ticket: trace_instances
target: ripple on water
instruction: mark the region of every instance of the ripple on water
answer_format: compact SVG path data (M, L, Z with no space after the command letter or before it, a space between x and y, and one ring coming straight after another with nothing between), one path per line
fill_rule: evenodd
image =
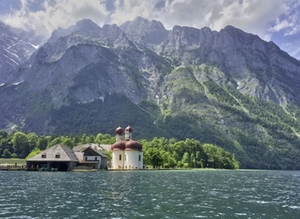
M296 218L300 213L298 187L300 176L300 172L262 171L134 171L130 172L59 173L22 172L15 173L11 172L0 173L0 218L96 218L100 216L104 218Z

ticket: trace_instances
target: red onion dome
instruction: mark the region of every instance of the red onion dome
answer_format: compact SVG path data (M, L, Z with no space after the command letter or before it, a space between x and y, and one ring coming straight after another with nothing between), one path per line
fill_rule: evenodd
M130 140L126 142L125 145L125 150L142 150L142 146L139 142L131 140Z
M129 133L133 132L132 128L129 126L127 126L125 130L125 132L129 132Z
M121 135L122 135L123 131L121 127L119 126L120 127L116 128L116 132L115 130L116 134Z
M125 145L126 141L119 141L115 142L111 147L111 150L125 150Z

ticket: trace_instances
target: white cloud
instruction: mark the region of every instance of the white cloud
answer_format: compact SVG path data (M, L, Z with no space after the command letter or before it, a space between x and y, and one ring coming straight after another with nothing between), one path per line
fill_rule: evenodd
M8 15L1 17L1 20L13 26L18 27L29 29L33 29L40 33L49 35L55 29L59 27L65 28L84 18L90 18L101 26L105 21L105 19L108 14L106 10L104 5L97 0L82 0L78 1L74 0L60 0L44 1L44 4L42 6L43 10L33 11L29 9L29 2L34 0L21 0L22 6L20 10L13 11Z
M154 19L162 22L166 28L171 29L174 25L189 26L200 28L206 26L218 31L228 25L232 25L248 32L264 37L267 33L267 25L274 20L287 11L288 7L285 0L263 0L265 1L257 0L183 0L149 0L145 1L139 0L116 0L115 5L116 9L110 18L113 23L120 24L127 20L133 20L135 17L140 16L147 18L150 20ZM165 7L158 9L154 6L163 1Z
M138 16L144 17L145 18L152 19L154 18L157 11L155 7L155 5L160 1L156 0L149 0L145 1L137 0L116 0L115 3L115 10L110 16L111 22L119 25L129 20L133 20Z
M270 31L277 32L283 30L281 29L285 29L291 26L289 22L287 20L279 21L279 19L277 19L276 23L272 28L271 26Z
M14 11L8 16L2 18L5 22L15 26L37 29L40 32L50 34L56 27L67 27L84 18L89 18L93 20L101 26L106 22L115 23L119 25L128 20L134 20L138 15L150 20L154 19L163 22L167 29L171 29L174 25L191 26L198 28L207 26L214 30L219 30L223 28L227 25L232 25L249 32L263 36L266 34L266 27L269 22L277 20L274 26L269 28L270 31L275 31L281 28L285 28L284 25L293 25L292 18L290 22L286 20L278 20L278 16L293 8L287 8L286 0L221 0L146 0L113 0L115 10L108 12L105 7L105 1L113 1L111 0L44 0L43 10L35 11L30 11L29 5L36 0L21 0L22 6L20 10ZM157 5L163 6L158 9Z
M126 21L135 19L138 15L151 20L157 20L162 22L167 29L171 29L174 25L189 26L200 28L206 26L218 31L228 25L232 25L249 33L258 34L263 40L272 40L273 34L282 32L282 37L300 33L300 0L20 0L21 7L12 11L8 14L0 14L0 20L14 26L33 29L40 33L50 35L53 30L59 27L65 28L84 18L90 18L100 26L106 23L113 23L120 25ZM33 4L39 4L39 7L32 9Z
M300 18L298 17L298 13L297 15L293 15L287 16L283 19L277 18L274 25L271 27L269 29L270 32L278 32L282 31L284 32L284 36L287 36L296 34L300 32L300 24L299 26Z

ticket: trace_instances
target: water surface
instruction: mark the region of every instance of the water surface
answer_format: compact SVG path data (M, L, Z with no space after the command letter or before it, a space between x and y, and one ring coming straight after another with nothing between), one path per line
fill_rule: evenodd
M181 218L286 218L299 218L300 212L300 196L299 192L300 178L300 171L259 171L203 170L185 171L177 170L175 171L109 171L80 173L76 172L0 172L0 218Z

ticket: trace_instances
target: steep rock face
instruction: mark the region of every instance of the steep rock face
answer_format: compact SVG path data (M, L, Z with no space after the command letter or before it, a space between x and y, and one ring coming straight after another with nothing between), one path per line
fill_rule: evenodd
M132 21L128 21L121 25L120 27L130 40L138 44L145 46L154 50L155 51L157 51L158 47L157 46L164 42L168 36L168 32L160 22L154 20L150 21L141 17L137 17L136 19Z
M104 25L102 29L102 33L108 42L107 44L111 46L117 47L121 47L125 48L127 47L131 48L135 48L135 46L133 42L128 39L126 35L117 25L113 24L114 25Z
M15 88L22 86L22 93L27 96L48 97L43 99L36 98L36 102L46 106L43 110L39 109L33 110L39 114L49 113L53 109L58 109L71 103L84 104L97 100L105 101L112 94L116 93L126 96L131 101L136 104L142 100L155 95L157 86L156 81L160 74L159 70L170 64L155 53L145 48L142 50L137 49L132 41L130 41L120 28L115 25L105 25L102 29L90 20L84 20L69 28L55 31L47 42L42 46L20 67L16 73L17 77L13 82L2 87L3 91L0 95L6 96L9 93L10 98L6 99L9 106L25 97L19 97L20 88ZM1 121L1 126L4 127L12 123L36 132L51 132L46 126L51 119L44 115L42 123L39 119L40 124L44 124L43 128L36 125L38 121L29 121L33 116L28 117L32 109L29 101L28 104L24 104L13 113L8 116ZM155 62L157 58L161 62L157 67ZM13 114L22 114L22 116L16 116ZM16 87L12 90L10 87ZM10 110L7 107L5 111Z
M101 31L101 27L100 27L91 20L89 19L84 19L80 21L79 21L74 25L73 25L66 29L60 28L57 29L53 31L53 32L48 40L49 44L50 43L56 42L59 38L64 37L71 35L82 35L90 37L88 38L93 38L98 37Z
M299 62L292 58L282 51L274 44L265 42L257 36L250 34L244 32L231 26L228 26L219 32L211 31L209 28L197 29L189 27L183 27L175 26L172 30L167 40L161 46L161 54L165 56L170 56L177 60L177 64L182 64L187 66L198 65L205 63L209 63L219 66L220 70L226 73L228 77L227 83L235 86L242 92L260 98L272 100L283 105L286 101L299 102L299 97L295 94L300 92L298 88L291 90L288 98L284 94L286 89L290 89L285 85L291 83L293 79L299 83ZM283 79L281 72L288 72Z
M1 22L0 23L0 80L0 84L6 83L14 78L14 72L20 64L24 63L37 48L31 41L35 40L28 38L28 34L24 31L10 27Z
M100 96L94 93L117 92L127 92L127 89L121 90L121 87L131 87L130 92L136 92L136 95L131 95L131 99L137 101L137 96L144 96L145 92L140 91L132 80L124 77L122 65L122 55L118 56L114 51L115 48L121 51L131 49L135 50L135 46L116 25L109 26L107 25L102 29L90 20L84 20L65 30L61 29L54 32L48 42L36 51L18 72L19 77L16 81L26 81L31 85L31 89L36 91L46 89L50 92L53 100L54 107L58 108L63 104L68 104L67 96L80 97L77 102L83 102L96 99ZM106 86L101 86L89 93L91 96L85 94L77 95L73 87L81 87L81 83L89 87L83 90L89 90L90 86L84 81L90 77L101 81L90 81L88 82L101 84ZM69 88L72 88L75 95L70 94ZM120 62L120 66L112 63ZM122 81L124 86L119 86ZM137 73L132 71L133 76ZM82 81L77 80L82 77ZM127 55L124 53L125 60ZM87 77L81 76L86 74ZM110 89L103 89L105 87ZM107 80L101 80L106 78Z

